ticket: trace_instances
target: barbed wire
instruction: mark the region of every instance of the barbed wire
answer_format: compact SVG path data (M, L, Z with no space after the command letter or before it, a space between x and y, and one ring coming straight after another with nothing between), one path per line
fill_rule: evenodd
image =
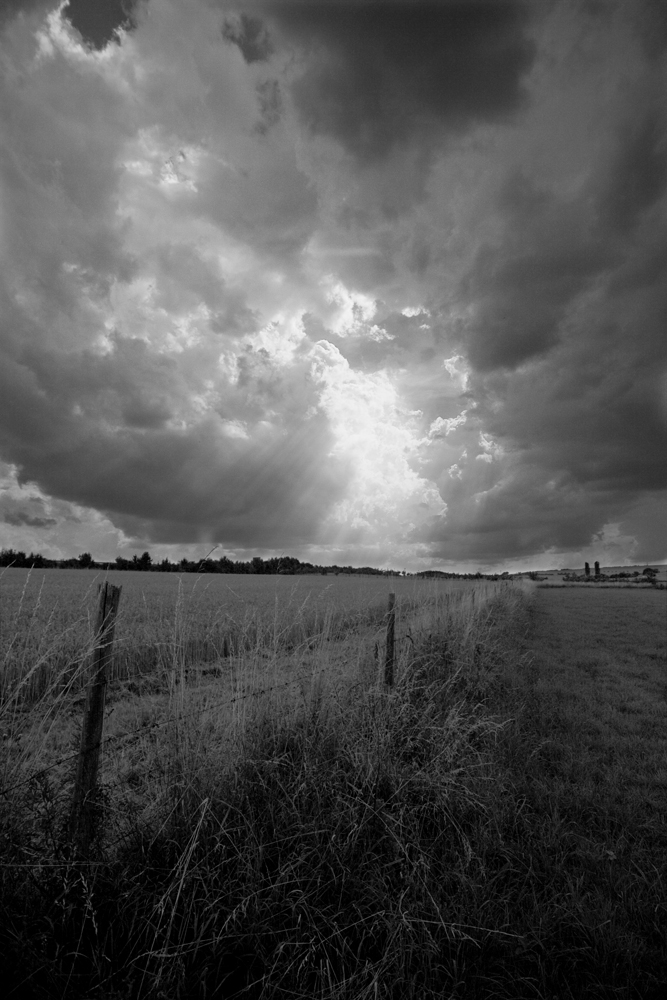
M130 732L103 738L93 747L106 748L110 745L122 743L148 734L163 727L176 724L182 720L222 706L227 706L277 690L283 689L305 679L312 679L316 675L312 672L287 679L281 683L250 691L241 695L236 695L202 706L201 705L189 712L182 712L167 719L144 725ZM13 791L24 786L66 763L80 756L80 749L76 749L52 763L36 770L28 777L12 785L0 789L0 795L6 796ZM395 638L396 643L407 640L414 641L408 632L405 636ZM309 637L305 644L310 644L314 639L326 637L324 633ZM386 611L379 621L384 621L390 612ZM452 595L446 595L448 599Z
M312 679L317 675L312 673L302 674L287 679L279 684L275 684L216 701L176 715L140 727L128 733L118 734L103 738L90 749L105 748L110 744L120 743L147 735L153 731L216 708L230 705L277 690L281 690L306 679ZM8 787L0 789L0 795L6 795L79 756L81 750L77 749L45 767L38 769L28 777Z

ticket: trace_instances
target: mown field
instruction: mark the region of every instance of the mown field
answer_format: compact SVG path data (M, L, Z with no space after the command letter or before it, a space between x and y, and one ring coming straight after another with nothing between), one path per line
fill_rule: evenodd
M665 594L659 591L542 590L508 585L422 586L401 580L342 580L362 586L354 599L324 588L330 579L254 579L233 611L211 587L210 623L230 612L244 639L199 658L178 641L198 636L199 625L161 638L170 655L137 672L120 668L109 687L101 768L97 837L88 860L73 858L65 832L83 691L48 680L28 698L18 694L30 673L30 654L17 666L0 710L4 809L0 821L0 956L7 996L95 998L209 997L286 998L462 998L658 1000L667 982L667 707L665 703ZM396 684L389 690L381 683L387 583L398 593ZM91 590L78 614L86 624L95 599ZM195 581L186 608L202 612ZM30 623L27 596L14 623Z

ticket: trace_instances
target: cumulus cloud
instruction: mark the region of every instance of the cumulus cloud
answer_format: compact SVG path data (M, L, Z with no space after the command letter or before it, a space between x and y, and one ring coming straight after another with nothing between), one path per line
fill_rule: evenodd
M667 105L664 99L665 65L654 70L638 58L633 89L627 85L613 111L603 102L606 117L597 133L600 152L570 187L562 173L540 188L515 175L501 186L496 203L501 225L495 244L484 242L459 287L464 297L459 335L475 372L471 388L478 407L476 417L491 435L506 444L508 456L497 464L495 479L478 492L477 470L467 469L451 489L473 492L475 504L431 531L441 553L451 552L469 532L480 559L497 559L505 546L525 552L540 545L566 552L600 542L599 525L620 523L620 535L634 503L664 504L666 487L667 421L661 395L667 363L667 272L664 267L667 232ZM632 529L644 556L652 545L655 557L665 557L663 533L648 519L643 528L634 517ZM612 33L596 42L613 48L618 41Z
M180 49L181 77L204 75L221 91L232 81L233 92L220 107L210 88L200 110L200 144L184 153L177 133L182 110L153 88L169 65L169 53L155 47L149 13L131 40L98 56L83 49L56 11L37 33L16 22L6 45L10 59L28 58L25 87L11 91L14 103L5 162L2 390L0 394L3 451L27 479L54 495L98 509L149 538L187 541L202 535L261 545L305 541L344 488L345 475L331 455L332 439L303 363L290 365L277 352L253 351L244 338L259 335L271 303L272 290L253 297L243 279L278 251L293 248L300 218L308 213L307 183L288 156L282 183L280 159L288 144L239 134L238 115L253 118L254 82L245 80L240 61L224 68L224 41L209 45L205 24L194 32L199 49L192 60ZM215 138L237 141L237 162L201 143L213 108L231 113L231 125ZM128 78L132 59L145 66L143 82ZM181 14L174 6L166 12L177 22ZM226 170L231 177L226 189L219 176ZM226 191L228 208L215 192ZM218 55L223 68L207 64Z
M14 469L2 509L6 536L26 547L86 547L156 546L166 554L218 542L237 554L289 549L300 557L410 565L503 565L597 546L621 559L664 556L657 512L666 496L667 356L667 69L663 18L654 3L536 5L512 0L302 3L290 0L148 0L135 4L36 3L11 3L0 22L2 108L0 197L0 457Z

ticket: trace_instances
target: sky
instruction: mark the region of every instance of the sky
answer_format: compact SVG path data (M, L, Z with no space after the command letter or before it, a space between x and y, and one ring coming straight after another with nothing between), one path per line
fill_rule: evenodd
M91 552L98 560L150 550L154 558L202 558L211 548L234 559L287 554L315 563L464 571L628 564L667 560L667 3L658 0L101 0L4 0L0 14L0 545L60 558Z

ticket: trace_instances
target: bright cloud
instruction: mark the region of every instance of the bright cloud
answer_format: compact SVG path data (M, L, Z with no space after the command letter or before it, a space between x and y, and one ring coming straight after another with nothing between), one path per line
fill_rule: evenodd
M0 17L0 461L0 543L68 555L84 547L102 558L136 545L176 557L216 542L237 554L291 550L302 558L420 567L506 565L555 553L565 563L591 545L615 558L664 558L666 424L667 30L654 4L540 5L508 0L488 4L376 3L305 4L284 0L144 0L122 17L115 5L16 0Z

